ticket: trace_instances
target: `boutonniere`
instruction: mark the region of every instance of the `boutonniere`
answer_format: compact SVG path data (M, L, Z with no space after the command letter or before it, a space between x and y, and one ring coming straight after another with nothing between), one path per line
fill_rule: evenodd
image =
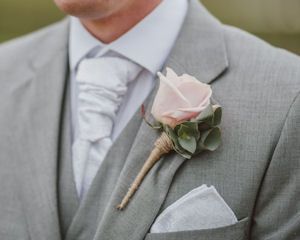
M212 151L216 150L220 144L221 140L221 132L219 126L221 122L222 110L220 106L211 104L211 99L212 91L210 85L201 82L192 76L185 74L181 76L177 76L173 69L167 68L167 73L165 77L162 73L158 73L160 81L160 85L152 107L152 115L159 124L158 126L154 126L146 120L144 106L142 106L142 111L145 122L155 130L161 131L161 134L155 142L153 149L122 201L117 207L120 210L124 209L133 195L140 185L148 172L159 159L162 155L174 150L184 158L189 159L205 150Z

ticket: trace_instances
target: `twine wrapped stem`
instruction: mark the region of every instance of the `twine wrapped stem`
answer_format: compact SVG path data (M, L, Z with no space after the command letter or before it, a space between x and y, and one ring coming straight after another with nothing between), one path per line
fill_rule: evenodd
M127 193L124 197L122 201L117 207L117 209L122 210L125 208L128 203L130 199L134 194L142 182L147 173L160 158L163 154L167 153L172 150L173 150L173 145L171 140L164 131L160 136L155 142L154 144L154 148L150 154L148 158L129 189Z

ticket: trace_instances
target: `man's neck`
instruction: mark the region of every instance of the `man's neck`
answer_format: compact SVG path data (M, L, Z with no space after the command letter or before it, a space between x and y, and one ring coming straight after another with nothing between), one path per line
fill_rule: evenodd
M121 36L129 30L139 22L159 5L163 0L140 0L138 1L134 1L130 6L126 6L115 13L105 18L99 19L80 19L81 22L90 33L98 39L104 43L109 43L115 40Z

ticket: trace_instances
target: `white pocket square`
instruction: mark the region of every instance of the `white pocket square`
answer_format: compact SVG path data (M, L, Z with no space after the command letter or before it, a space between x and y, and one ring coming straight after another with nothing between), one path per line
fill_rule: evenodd
M237 222L236 216L217 191L214 186L207 187L206 185L202 185L199 187L194 189L169 206L157 217L150 230L151 233L175 232L179 231L196 230L216 228L230 225Z

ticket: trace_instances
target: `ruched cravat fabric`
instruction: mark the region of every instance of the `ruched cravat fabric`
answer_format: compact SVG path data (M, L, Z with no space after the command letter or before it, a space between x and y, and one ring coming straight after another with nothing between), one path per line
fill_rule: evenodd
M78 132L72 147L73 155L73 165L76 185L79 198L82 200L86 194L96 174L101 163L112 144L111 135L117 112L128 87L128 84L136 78L142 69L140 66L129 60L119 56L115 57L111 56L105 56L98 58L86 59L82 60L78 67L76 78L78 90L77 116Z

